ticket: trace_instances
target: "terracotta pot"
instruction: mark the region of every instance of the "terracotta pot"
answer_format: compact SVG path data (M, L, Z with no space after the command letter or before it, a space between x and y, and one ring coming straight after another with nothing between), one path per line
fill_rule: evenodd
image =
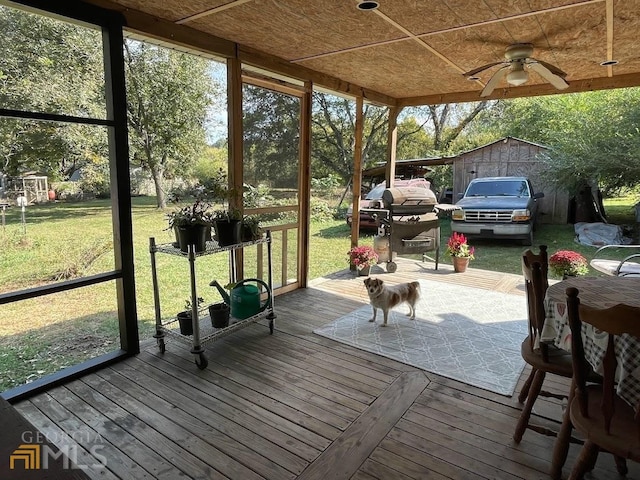
M470 259L467 257L452 257L452 260L455 272L460 273L465 272L469 263Z

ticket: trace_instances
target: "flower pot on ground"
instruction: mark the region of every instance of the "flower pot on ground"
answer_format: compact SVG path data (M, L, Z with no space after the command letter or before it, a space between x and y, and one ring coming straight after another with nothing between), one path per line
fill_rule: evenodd
M470 260L469 257L452 257L452 261L454 269L454 271L458 273L462 273L465 272L468 266Z
M454 267L454 271L460 273L465 272L468 266L470 260L474 259L474 254L475 250L474 247L468 245L467 239L465 235L460 233L454 232L448 240L447 245L446 253L452 257L452 263Z
M370 271L370 268L378 263L378 256L373 247L365 245L361 246L353 247L348 253L349 264L355 267L359 275L369 275Z
M223 302L224 303L219 303L213 304L209 306L209 312L213 328L224 328L229 325L230 311L229 305Z

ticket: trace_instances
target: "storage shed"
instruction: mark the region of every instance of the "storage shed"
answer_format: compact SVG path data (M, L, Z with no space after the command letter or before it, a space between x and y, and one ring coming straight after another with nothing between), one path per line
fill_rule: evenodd
M544 191L544 198L539 200L539 221L543 223L563 224L568 222L569 198L568 192L549 184L541 176L542 166L538 155L545 151L548 147L531 142L512 137L506 137L496 141L460 154L453 158L453 199L459 199L458 194L463 193L470 181L475 178L498 176L524 176L530 178L535 191Z

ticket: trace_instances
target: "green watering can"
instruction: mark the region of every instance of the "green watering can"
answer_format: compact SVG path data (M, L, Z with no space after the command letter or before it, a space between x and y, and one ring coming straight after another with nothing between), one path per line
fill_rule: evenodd
M230 304L231 316L238 319L246 319L263 311L271 305L271 290L265 282L259 279L245 279L236 283L231 290L229 295L217 281L213 280L209 285L216 287L220 293L225 303ZM248 284L252 282L262 285L266 289L267 295L265 302L261 304L260 297L260 290L257 286Z

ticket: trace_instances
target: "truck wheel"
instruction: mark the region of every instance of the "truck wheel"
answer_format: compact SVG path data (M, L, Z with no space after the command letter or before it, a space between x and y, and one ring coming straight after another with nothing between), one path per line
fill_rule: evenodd
M529 246L533 245L533 230L531 230L529 234L528 238L522 240L522 244L525 246Z

